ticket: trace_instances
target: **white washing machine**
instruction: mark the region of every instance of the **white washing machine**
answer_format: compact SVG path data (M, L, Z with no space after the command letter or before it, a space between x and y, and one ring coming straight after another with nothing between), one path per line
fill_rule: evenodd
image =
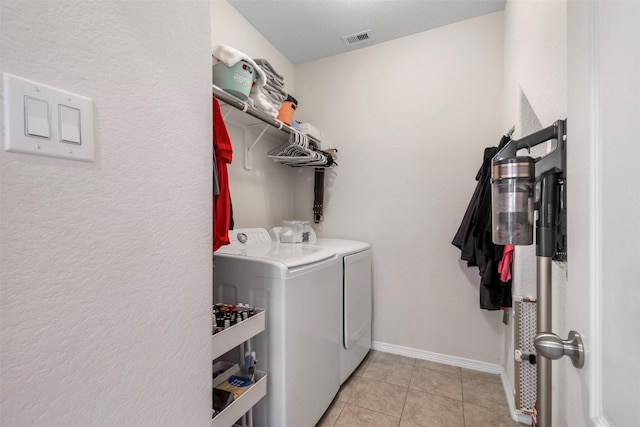
M342 271L340 277L340 285L342 297L340 324L340 385L348 378L360 364L371 348L372 334L372 258L370 245L364 242L340 239L318 238L311 245L327 248L336 251L340 260Z
M339 389L340 342L339 333L341 290L335 278L340 275L341 265L334 249L273 242L265 229L238 229L230 232L231 244L214 251L214 301L226 303L247 303L266 310L266 329L252 339L252 348L256 353L258 369L268 373L267 395L253 408L253 422L256 427L310 427L315 425L329 406Z

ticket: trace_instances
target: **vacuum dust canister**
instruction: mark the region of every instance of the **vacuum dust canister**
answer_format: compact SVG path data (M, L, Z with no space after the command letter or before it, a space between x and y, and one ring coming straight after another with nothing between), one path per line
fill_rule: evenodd
M534 204L535 166L534 160L530 157L512 157L499 160L494 160L492 164L492 239L495 244L528 245L533 243Z

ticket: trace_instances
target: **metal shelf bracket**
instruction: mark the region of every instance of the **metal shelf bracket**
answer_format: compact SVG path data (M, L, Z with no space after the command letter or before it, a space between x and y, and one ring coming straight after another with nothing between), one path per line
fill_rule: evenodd
M272 125L266 124L254 141L252 141L251 136L251 125L246 126L243 131L244 131L244 168L247 170L252 170L252 154L251 152L253 149L261 139L267 130Z

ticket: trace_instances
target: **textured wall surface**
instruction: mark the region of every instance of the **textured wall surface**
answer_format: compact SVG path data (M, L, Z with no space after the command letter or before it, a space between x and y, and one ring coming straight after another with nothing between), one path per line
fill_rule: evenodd
M211 183L210 4L206 1L123 2L119 1L2 1L0 8L2 36L1 67L6 72L93 98L96 156L93 164L0 151L0 240L1 244L0 343L0 425L137 425L206 425L210 416L211 234Z
M479 309L479 277L477 268L469 268L460 259L460 251L451 244L476 185L475 176L482 162L484 148L498 144L501 133L502 97L503 14L498 12L370 47L296 66L296 86L300 98L307 101L296 114L309 116L339 149L338 168L327 173L325 196L325 221L319 229L323 236L349 238L371 242L373 248L374 311L373 334L376 341L442 354L498 364L502 361L503 327L500 314ZM296 213L309 219L312 200L313 171L299 171L296 199Z

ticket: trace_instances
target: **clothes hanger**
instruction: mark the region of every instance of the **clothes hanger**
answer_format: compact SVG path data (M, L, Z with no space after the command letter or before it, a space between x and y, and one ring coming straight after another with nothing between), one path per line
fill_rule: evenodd
M321 166L329 164L329 160L326 155L310 148L310 139L305 135L298 132L290 132L288 143L277 148L268 153L268 157L279 163L290 166L301 166L308 165Z

